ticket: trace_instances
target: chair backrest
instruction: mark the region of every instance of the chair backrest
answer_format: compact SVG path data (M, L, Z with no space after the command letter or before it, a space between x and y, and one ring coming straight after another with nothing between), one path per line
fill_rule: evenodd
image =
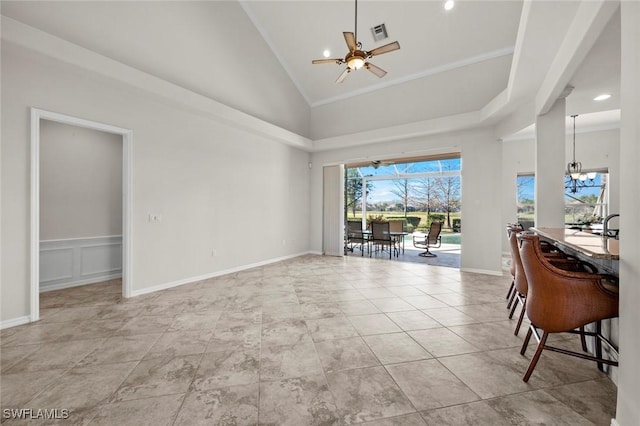
M362 222L360 221L348 221L347 224L347 230L349 234L358 233L362 234Z
M389 221L390 232L403 232L404 230L404 221L400 220L392 220L394 221Z
M512 257L512 266L515 286L518 292L526 296L528 293L528 285L526 275L523 266L518 245L518 237L519 232L517 227L513 227L509 235L509 241Z
M390 232L390 227L389 222L371 222L371 227L372 235L373 239L378 241L389 240L391 239L389 232Z
M442 222L438 221L433 221L430 226L429 231L427 236L427 240L429 244L436 244L442 228Z
M565 271L554 266L546 260L540 247L539 238L536 234L520 233L518 237L522 262L528 283L528 292L526 306L526 313L532 323L548 332L559 332L571 330L595 321L618 316L618 294L611 285L612 277L607 275L582 272Z

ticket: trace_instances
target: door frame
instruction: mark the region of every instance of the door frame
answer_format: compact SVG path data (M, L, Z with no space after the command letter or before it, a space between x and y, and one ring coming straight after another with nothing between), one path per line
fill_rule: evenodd
M122 295L126 298L131 297L132 291L131 275L132 271L131 251L132 182L132 152L133 130L127 129L68 115L31 107L30 136L31 154L30 245L30 322L39 321L40 267L40 144L40 123L42 119L56 122L105 132L122 136L123 185L122 186L123 208L122 219Z

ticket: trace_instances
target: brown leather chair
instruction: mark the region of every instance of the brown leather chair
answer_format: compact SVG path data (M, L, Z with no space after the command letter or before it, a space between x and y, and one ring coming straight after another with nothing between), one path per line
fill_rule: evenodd
M583 272L567 271L554 266L542 253L538 236L521 232L518 236L520 256L528 284L528 292L526 300L526 312L531 324L520 352L523 356L533 334L538 341L537 349L522 380L528 381L544 349L595 361L600 368L604 364L617 366L618 362L602 358L602 341L614 349L610 342L598 332L585 332L583 327L588 324L618 316L618 294L617 279L609 275ZM596 356L546 345L549 333L569 332L595 337L596 347ZM538 333L539 328L543 332L541 337Z

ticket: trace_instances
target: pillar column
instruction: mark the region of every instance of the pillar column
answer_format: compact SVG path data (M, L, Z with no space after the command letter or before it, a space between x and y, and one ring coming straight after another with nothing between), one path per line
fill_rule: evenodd
M535 183L535 227L563 228L565 211L564 181L566 167L565 154L565 128L566 102L564 97L557 100L546 114L539 115L536 120Z

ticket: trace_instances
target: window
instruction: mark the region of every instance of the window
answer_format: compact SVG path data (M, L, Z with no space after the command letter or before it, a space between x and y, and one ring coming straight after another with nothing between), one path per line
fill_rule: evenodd
M518 175L516 184L517 190L517 222L523 225L524 229L526 229L535 226L534 220L535 214L535 176L532 174L524 174L522 175Z

